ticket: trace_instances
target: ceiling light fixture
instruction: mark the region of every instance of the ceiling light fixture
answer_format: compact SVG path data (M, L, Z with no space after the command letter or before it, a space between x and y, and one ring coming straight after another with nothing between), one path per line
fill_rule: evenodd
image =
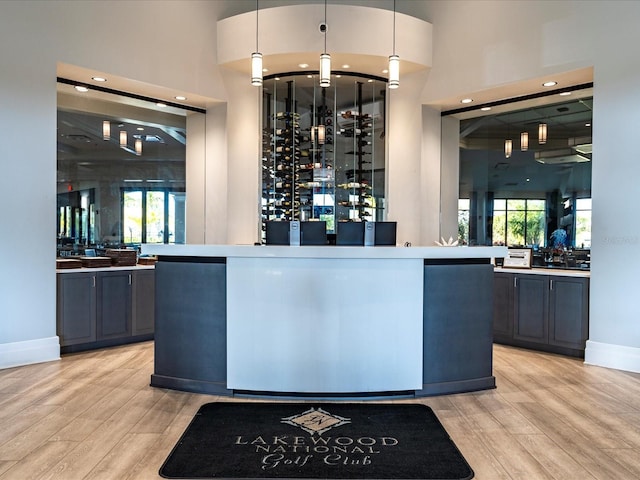
M347 69L351 68L350 67L350 65L348 64L344 64L343 63L342 68Z
M127 131L125 130L121 130L119 136L119 143L121 148L126 148L127 146L128 141L127 136Z
M565 91L567 92L562 92L558 94L561 96L567 96L571 95L571 92L569 91Z
M156 106L162 108L166 108L167 106L167 104L160 102L156 103Z
M76 91L83 93L87 92L90 90L86 87L87 86L77 85L74 87Z
M97 76L93 76L92 79L97 82L106 82L107 80L106 78Z
M484 111L490 111L491 109L491 107L483 107L479 110Z
M465 98L461 100L460 103L465 104L467 104L473 102L473 99L469 98Z
M305 63L301 63L297 65L299 66L299 67L304 69L309 67L309 64Z
M176 100L183 101L187 99L187 97L179 95L174 97Z
M327 0L325 0L324 5L324 22L321 26L324 36L324 50L320 57L320 87L330 87L331 63L331 59L329 54L327 52L326 43L327 23L326 19L327 7Z
M538 143L541 144L546 144L547 140L547 124L545 123L540 123L538 127Z
M547 81L542 84L543 87L551 87L557 85L557 82L555 81Z
M393 54L389 58L389 62L388 69L389 73L388 80L388 85L389 89L395 89L399 87L400 57L396 53L395 45L396 43L396 1L394 0L393 5Z
M528 150L529 142L529 135L527 131L521 133L520 139L521 147L521 151L526 151Z
M254 86L262 86L263 82L262 70L263 70L262 54L259 51L258 46L259 24L259 19L258 10L259 12L258 1L260 0L256 0L256 51L251 54L251 66L252 70L251 83Z
M103 140L107 141L110 140L111 130L110 121L106 120L104 121L103 122Z

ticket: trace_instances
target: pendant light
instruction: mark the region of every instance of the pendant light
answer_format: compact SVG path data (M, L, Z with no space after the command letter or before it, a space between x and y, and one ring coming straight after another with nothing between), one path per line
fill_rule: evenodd
M110 140L111 131L110 124L111 126L110 121L106 120L104 121L103 122L103 140L107 141Z
M127 146L127 131L125 130L121 130L119 136L120 142L120 147L122 148L126 148Z
M504 145L505 153L505 157L508 158L511 156L512 152L512 141L511 139L507 139L506 141L505 139L505 147Z
M389 70L388 87L390 89L395 89L399 87L399 80L400 58L395 52L396 28L396 4L395 0L394 0L393 7L393 54L389 58L389 63L388 72Z
M263 82L263 69L262 54L259 52L258 45L259 22L258 17L258 0L256 0L256 51L251 54L251 69L252 73L251 78L251 84L254 86L262 86Z
M541 144L545 144L547 141L547 124L545 123L540 123L538 127L538 143Z
M326 20L327 4L327 0L325 0L324 9L324 28L323 32L324 36L324 50L320 57L320 87L330 87L331 63L330 55L326 51L326 39L327 25Z
M521 151L526 151L528 150L529 142L529 136L527 131L521 133L520 137Z
M325 129L325 125L320 125L313 127L311 132L312 134L312 142L318 145L323 145L325 142L325 137L326 133Z

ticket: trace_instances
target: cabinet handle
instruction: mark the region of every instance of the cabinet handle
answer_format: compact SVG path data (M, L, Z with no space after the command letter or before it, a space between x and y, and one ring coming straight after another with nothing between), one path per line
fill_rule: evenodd
M92 285L94 289L96 286L96 277L94 276L92 276L92 281L93 285Z
M128 275L129 279L129 285L133 284L132 283L132 275L130 274Z
M553 290L553 280L550 280L550 290Z
M517 277L514 277L514 288L517 288Z

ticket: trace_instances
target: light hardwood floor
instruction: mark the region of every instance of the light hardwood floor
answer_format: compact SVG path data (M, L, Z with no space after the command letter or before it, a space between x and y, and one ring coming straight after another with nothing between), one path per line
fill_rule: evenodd
M230 399L151 388L148 383L153 369L153 343L146 343L63 356L62 361L0 370L0 480L53 479L156 479L161 465L199 407L206 402ZM411 400L429 405L435 412L474 470L479 480L519 479L536 480L540 479L621 480L640 478L640 375L585 365L581 360L495 345L494 350L494 371L498 387L489 391Z

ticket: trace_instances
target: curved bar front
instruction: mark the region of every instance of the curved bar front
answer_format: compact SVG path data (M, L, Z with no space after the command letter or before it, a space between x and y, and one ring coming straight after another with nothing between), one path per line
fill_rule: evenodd
M219 395L268 395L328 398L433 395L495 388L492 365L493 257L505 257L504 247L329 247L169 245L143 245L143 253L157 255L156 282L155 366L151 381L152 386Z

